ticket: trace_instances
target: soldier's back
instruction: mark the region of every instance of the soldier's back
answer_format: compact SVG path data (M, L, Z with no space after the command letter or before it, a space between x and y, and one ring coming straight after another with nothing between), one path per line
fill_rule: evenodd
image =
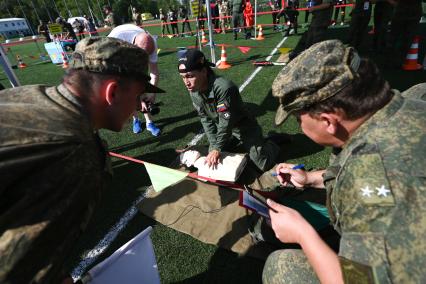
M0 93L0 112L1 116L0 139L0 205L1 209L0 216L0 283L59 283L63 262L66 258L76 239L87 224L104 184L105 153L84 112L74 103L70 92L67 97L60 95L57 87L49 87L36 85L5 90Z

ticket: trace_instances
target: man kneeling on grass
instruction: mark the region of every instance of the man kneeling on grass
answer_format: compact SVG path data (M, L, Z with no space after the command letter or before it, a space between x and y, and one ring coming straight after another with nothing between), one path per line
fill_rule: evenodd
M204 55L201 51L192 48L182 55L178 63L178 70L189 92L194 106L197 111L210 144L209 149L209 153L206 159L206 163L210 166L215 166L220 160L221 152L227 148L233 136L240 140L244 148L249 154L250 158L257 167L262 171L266 171L274 166L276 158L280 150L278 146L270 140L265 140L262 134L262 130L255 118L250 115L246 109L239 93L238 87L230 81L222 77L217 76L211 68L214 64L207 61Z

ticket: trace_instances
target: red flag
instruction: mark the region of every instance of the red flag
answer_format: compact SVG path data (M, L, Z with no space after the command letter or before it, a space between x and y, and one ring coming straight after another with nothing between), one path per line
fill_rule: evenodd
M246 46L238 46L238 49L244 54L248 53L249 52L251 48Z

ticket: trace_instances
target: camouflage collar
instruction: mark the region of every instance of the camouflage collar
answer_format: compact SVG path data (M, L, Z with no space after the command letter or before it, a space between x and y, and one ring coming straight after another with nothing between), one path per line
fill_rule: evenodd
M63 97L69 101L79 109L82 110L83 108L82 104L81 103L75 95L73 95L71 91L64 86L66 85L60 84L61 85L57 86L57 90Z
M357 138L363 136L366 131L377 126L377 124L381 123L387 120L392 116L401 108L404 103L404 99L398 90L393 89L392 91L394 94L393 98L391 99L389 103L375 113L358 128L344 145L344 148L351 143L351 141Z

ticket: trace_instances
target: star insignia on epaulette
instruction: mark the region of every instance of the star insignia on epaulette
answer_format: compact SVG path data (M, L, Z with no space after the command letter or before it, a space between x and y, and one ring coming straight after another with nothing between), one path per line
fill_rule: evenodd
M368 185L363 188L361 188L362 194L362 196L371 197L371 195L374 191L370 189Z
M385 188L385 187L383 184L381 187L377 187L375 188L377 191L377 195L380 196L387 197L388 193L390 193L390 190Z

